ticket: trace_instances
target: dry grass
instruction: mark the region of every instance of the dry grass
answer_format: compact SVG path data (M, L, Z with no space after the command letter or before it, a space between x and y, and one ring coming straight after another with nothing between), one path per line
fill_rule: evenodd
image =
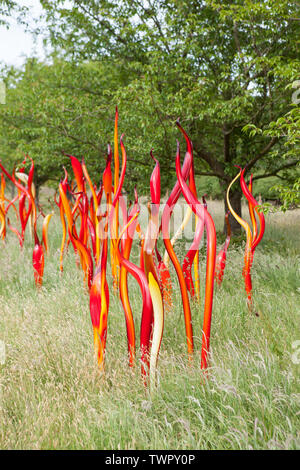
M254 297L259 317L252 316L247 311L241 274L243 247L233 243L230 249L223 286L215 294L212 329L212 352L208 377L204 377L200 369L199 355L203 307L192 306L197 350L192 366L187 364L183 317L179 294L175 281L174 309L166 318L164 337L159 362L159 383L156 394L151 398L141 383L138 364L132 371L127 367L125 321L118 297L111 296L106 367L105 375L99 374L93 360L92 336L87 294L83 288L81 272L76 269L72 251L66 258L64 275L60 276L58 269L60 225L50 222L51 256L46 261L44 287L40 293L34 289L31 263L32 246L29 239L21 256L14 236L10 235L6 246L1 246L0 275L0 340L5 343L6 353L5 363L0 366L0 447L4 449L232 449L294 449L299 447L299 365L293 363L293 343L300 339L299 326L300 297L299 286L299 246L300 210L285 214L268 216L266 236L257 251L253 269ZM130 291L138 332L141 306L139 290L132 280ZM219 230L222 224L222 207L220 203L208 202Z

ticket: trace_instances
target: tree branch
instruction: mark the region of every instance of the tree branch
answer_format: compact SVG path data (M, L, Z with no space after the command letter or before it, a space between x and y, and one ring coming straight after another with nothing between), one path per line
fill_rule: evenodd
M258 175L253 177L253 180L261 179L269 177L274 176L280 177L277 173L285 169L291 168L295 166L300 162L298 161L294 161L286 164L277 169L272 172L265 174Z
M226 180L226 178L224 172L223 166L217 159L213 157L213 155L206 151L202 149L199 150L194 148L194 152L203 160L207 163L213 172L214 173L210 176L216 176L221 179Z
M74 2L77 4L78 8L81 8L86 15L90 17L96 22L103 28L107 30L111 35L121 43L126 46L128 45L126 40L116 32L116 31L109 22L110 21L102 19L98 16L97 16L85 7L81 1L77 0Z
M277 137L273 137L270 141L258 155L251 160L250 161L246 166L247 171L248 171L254 166L257 161L270 151L271 148L277 143L278 139Z

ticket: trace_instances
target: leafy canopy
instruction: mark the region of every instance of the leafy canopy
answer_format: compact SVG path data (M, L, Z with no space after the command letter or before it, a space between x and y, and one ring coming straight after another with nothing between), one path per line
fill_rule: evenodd
M285 0L246 1L128 0L119 1L61 0L46 1L41 0L49 30L49 40L55 51L48 65L30 61L15 83L11 83L11 101L5 111L0 110L3 125L8 125L19 147L39 155L41 172L55 173L54 164L62 163L61 150L85 156L88 163L98 169L103 162L106 144L112 137L114 107L118 105L120 113L120 130L125 133L129 160L128 170L131 183L144 188L153 166L148 153L152 147L162 166L165 187L172 187L174 175L174 153L179 136L174 124L178 116L193 140L196 162L196 174L216 176L224 189L236 171L234 164L248 165L249 172L256 164L256 178L274 175L285 177L287 170L291 181L297 173L293 170L298 160L294 152L287 153L288 136L279 123L282 118L288 126L292 113L291 90L289 86L299 75L299 67L297 3Z

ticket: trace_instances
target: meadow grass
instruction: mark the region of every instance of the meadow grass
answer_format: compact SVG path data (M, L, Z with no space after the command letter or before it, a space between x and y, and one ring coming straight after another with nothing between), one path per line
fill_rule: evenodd
M193 363L188 364L182 307L177 282L173 272L174 299L172 311L166 315L164 333L158 366L158 386L152 397L141 383L139 357L135 368L129 369L128 364L124 315L118 298L111 293L105 374L100 374L94 362L88 293L84 290L82 273L76 267L71 246L65 259L63 276L59 272L59 248L61 233L58 217L52 219L49 229L51 252L45 263L44 285L41 291L37 291L33 282L32 264L32 242L28 239L22 253L13 234L9 234L6 244L0 246L0 340L5 344L5 357L0 365L0 448L6 449L299 449L299 369L300 355L294 347L300 339L299 324L300 302L299 264L300 244L300 210L284 214L270 214L267 218L266 234L256 253L252 270L256 316L247 310L242 274L243 244L233 242L229 249L223 286L215 292L212 322L210 363L208 373L204 375L200 368L200 355L203 308L205 252L201 253L201 307L192 303L196 352ZM137 337L139 333L141 306L140 293L136 283L130 278L130 296L135 317ZM222 223L222 204L209 201L209 208L220 231Z

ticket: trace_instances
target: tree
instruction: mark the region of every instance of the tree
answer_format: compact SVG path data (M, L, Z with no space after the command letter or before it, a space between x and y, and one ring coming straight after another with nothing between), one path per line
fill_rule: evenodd
M98 59L104 56L114 57L127 66L128 72L133 71L138 75L129 85L120 91L120 99L130 99L137 112L138 121L143 123L146 116L156 116L152 127L156 127L158 120L165 129L169 128L178 116L191 135L197 158L197 173L217 176L224 189L234 174L234 163L247 164L249 172L255 164L261 169L258 177L268 174L279 174L280 168L297 163L293 158L283 164L272 159L272 151L281 152L282 139L275 137L268 138L264 133L248 135L242 132L246 125L252 124L263 129L288 111L290 97L285 88L299 70L297 35L297 4L292 1L266 0L262 2L254 0L232 2L168 0L129 0L120 2L76 0L68 3L42 1L50 27L52 44L64 48L65 56L80 59ZM166 131L159 149L164 159L170 158L170 134ZM240 194L238 190L232 197L235 208L240 212ZM137 109L137 102L141 103L142 108Z
M247 165L249 173L255 167L255 179L272 175L281 175L286 168L293 168L297 162L294 154L282 160L286 136L268 134L271 124L290 112L291 92L286 88L299 74L297 34L298 23L295 2L284 0L247 1L153 0L124 0L120 2L80 0L65 1L59 0L41 0L49 27L51 44L60 60L53 63L53 74L45 68L43 81L35 86L34 106L26 111L26 118L31 117L34 126L53 137L53 141L38 135L36 142L43 142L43 151L51 155L63 144L73 143L70 147L94 161L104 149L108 136L112 134L112 121L115 103L120 107L120 124L126 135L132 181L143 185L153 166L148 152L152 146L161 163L166 188L173 185L175 139L179 137L173 122L178 118L193 140L197 175L209 175L217 177L224 192L229 182L236 173L235 164ZM236 187L232 195L232 204L237 212L241 213L241 193ZM38 102L36 98L41 92L43 99ZM19 117L16 108L11 117ZM234 229L240 228L231 220Z
M91 175L99 182L101 173L104 169L108 142L112 141L113 137L116 94L120 87L126 86L128 82L120 67L108 60L97 62L76 64L60 59L53 59L51 64L40 63L35 59L29 59L26 63L24 70L17 70L13 68L6 70L5 79L7 86L7 96L6 105L0 108L0 145L1 157L11 169L24 158L24 153L28 153L34 158L36 165L36 187L46 182L57 181L62 173L62 164L70 168L69 159L63 155L63 151L85 158L89 166ZM136 165L129 156L128 169L132 188L138 182L141 190L148 188L145 178L141 179ZM120 116L120 129L130 135L130 124ZM152 169L147 166L147 171Z

